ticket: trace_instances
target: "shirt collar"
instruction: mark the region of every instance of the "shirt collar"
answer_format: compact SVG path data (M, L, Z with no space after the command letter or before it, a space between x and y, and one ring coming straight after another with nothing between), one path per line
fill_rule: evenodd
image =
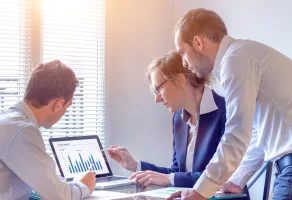
M33 112L29 106L23 101L20 101L16 103L11 106L10 108L15 108L21 110L26 116L33 124L38 127L37 119L36 118Z
M204 85L204 89L202 98L200 106L200 115L204 114L209 113L218 109L217 105L216 105L212 91L209 87L205 86ZM184 109L182 109L182 113L181 115L182 119L186 124L190 119L191 115Z
M214 65L214 68L213 73L216 78L220 80L220 74L221 66L221 62L230 44L230 43L235 39L227 35L225 36L224 36L220 43L218 51L216 57Z

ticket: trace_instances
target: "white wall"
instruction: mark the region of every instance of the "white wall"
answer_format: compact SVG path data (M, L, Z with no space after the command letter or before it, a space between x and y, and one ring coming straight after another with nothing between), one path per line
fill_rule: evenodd
M246 0L242 1L228 0L174 0L175 14L175 21L185 12L193 8L204 8L213 10L219 14L223 19L226 25L230 35L237 38L257 40L271 46L292 58L292 50L291 52L292 41L291 37L292 33L291 19L292 15L291 11L292 7L292 2L289 0L274 1L276 0Z
M292 33L292 28L291 23L292 15L291 11L292 7L292 1L288 0L277 1L271 0L246 0L242 1L228 0L174 0L175 16L175 21L185 12L193 8L200 8L200 7L213 10L221 16L226 24L229 33L232 37L237 38L250 39L265 43L285 54L292 59L292 41L291 37ZM262 176L259 181L251 188L251 199L254 200L262 199L262 192L264 183L264 179Z
M147 66L151 61L155 57L161 56L174 48L171 34L174 18L172 1L166 0L121 0L107 0L106 24L107 38L106 48L107 58L106 64L107 74L107 86L108 94L107 105L108 107L107 130L109 134L108 145L117 144L127 146L136 158L162 165L170 166L172 159L172 115L161 105L154 103L154 98L151 94L149 89L148 82L145 77L145 73ZM126 174L128 173L113 163L113 171L118 174Z

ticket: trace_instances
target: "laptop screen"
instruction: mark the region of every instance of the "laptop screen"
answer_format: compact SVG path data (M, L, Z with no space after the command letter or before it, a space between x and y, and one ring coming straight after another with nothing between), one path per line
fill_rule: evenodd
M98 175L107 175L111 174L107 160L104 153L100 151L102 145L99 145L98 138L90 138L83 136L84 137L68 138L55 138L58 140L50 141L51 146L53 151L61 173L61 175L68 179L74 178L81 175L85 172L90 170L91 171L96 171L97 177L101 177ZM50 139L54 140L54 138Z

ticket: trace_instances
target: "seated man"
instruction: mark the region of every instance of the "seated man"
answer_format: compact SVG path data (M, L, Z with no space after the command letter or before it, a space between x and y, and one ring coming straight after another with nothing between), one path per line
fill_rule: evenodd
M87 172L80 180L73 183L68 183L60 178L56 173L55 161L46 153L44 143L39 127L49 128L60 119L72 103L73 94L78 84L78 82L73 71L56 59L55 61L39 65L33 72L26 89L24 100L16 103L6 111L0 114L0 197L1 200L15 200L28 200L33 189L37 193L44 199L57 200L82 199L88 196L93 191L95 184L95 172Z
M147 162L135 160L127 150L116 146L111 146L108 154L124 168L133 171L138 171L129 178L136 178L136 182L145 186L153 184L164 186L171 185L177 187L192 187L200 177L203 171L215 152L225 129L225 99L204 85L209 82L209 78L199 78L189 70L183 67L181 55L171 51L170 53L160 58L153 60L149 67L146 75L155 96L155 102L163 104L170 112L174 113L173 120L173 162L170 168L156 166Z

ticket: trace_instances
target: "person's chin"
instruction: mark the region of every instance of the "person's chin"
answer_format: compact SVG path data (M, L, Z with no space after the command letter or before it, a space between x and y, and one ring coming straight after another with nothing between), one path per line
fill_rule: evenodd
M173 108L174 107L169 107L169 112L174 113L178 110Z
M192 69L191 71L194 75L195 73L197 77L202 78L205 76L203 75L199 72L198 72L194 69Z
M196 74L198 78L204 78L206 76L202 73L198 72L196 73L194 74Z
M52 125L46 124L47 125L43 125L42 127L48 129L52 127Z
M196 74L196 70L195 69L191 69L190 71L195 74Z

